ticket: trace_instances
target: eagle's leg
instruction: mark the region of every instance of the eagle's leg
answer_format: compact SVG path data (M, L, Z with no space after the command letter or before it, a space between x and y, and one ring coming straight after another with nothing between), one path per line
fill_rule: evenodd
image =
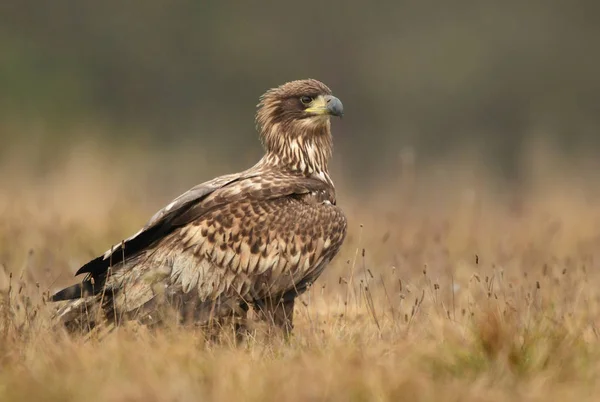
M244 340L248 333L247 322L247 314L250 307L246 301L237 302L232 299L217 306L213 306L208 324L209 334L209 339L216 341L221 339L220 336L233 329L233 333L228 332L234 336L233 340L238 344ZM231 340L233 338L227 338Z
M293 327L293 322L294 298L270 297L255 302L258 318L265 321L270 325L280 329L283 331L285 336L287 337L291 334Z
M243 342L245 338L249 333L249 330L247 324L247 314L249 309L249 305L246 301L242 301L239 306L239 311L242 312L237 320L236 320L234 325L236 341L238 343Z

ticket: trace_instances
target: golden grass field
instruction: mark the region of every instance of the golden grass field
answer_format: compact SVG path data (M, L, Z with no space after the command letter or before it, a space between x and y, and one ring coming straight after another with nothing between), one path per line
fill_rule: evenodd
M592 160L564 161L547 151L529 152L522 162L523 185L514 188L492 178L478 158L456 156L423 170L406 163L386 174L373 192L356 194L341 170L333 172L339 188L338 204L346 210L351 226L341 253L297 306L293 338L263 337L259 331L238 346L225 334L221 342L206 342L200 332L173 326L152 332L136 325L123 326L100 340L71 337L50 325L50 307L42 296L76 280L71 276L81 264L138 229L157 209L194 184L248 165L244 162L229 168L212 165L218 161L189 151L167 157L129 148L108 154L95 145L75 147L56 163L40 164L38 156L17 149L0 166L0 401L214 401L537 401L598 400L600 396L600 206L597 202L600 188Z

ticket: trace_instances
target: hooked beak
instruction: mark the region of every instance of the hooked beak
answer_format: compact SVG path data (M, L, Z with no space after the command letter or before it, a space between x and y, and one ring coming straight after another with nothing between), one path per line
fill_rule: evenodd
M343 105L341 101L336 97L332 95L327 95L323 96L320 96L314 100L309 108L305 109L306 112L311 113L317 115L328 115L342 117L344 113L343 110Z

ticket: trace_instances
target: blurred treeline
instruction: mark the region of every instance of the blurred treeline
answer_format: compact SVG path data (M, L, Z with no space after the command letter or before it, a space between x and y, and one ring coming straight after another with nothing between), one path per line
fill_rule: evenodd
M402 149L413 148L422 162L464 148L477 151L501 172L512 176L522 148L533 138L553 141L566 155L600 146L600 4L596 0L580 1L367 1L347 0L277 2L165 0L52 0L4 0L0 6L0 148L7 150L15 141L55 151L92 135L115 144L136 139L168 151L183 143L215 153L241 168L260 153L253 122L256 100L266 89L292 79L312 77L326 82L345 104L346 116L334 125L338 160L352 175L368 174L396 163Z

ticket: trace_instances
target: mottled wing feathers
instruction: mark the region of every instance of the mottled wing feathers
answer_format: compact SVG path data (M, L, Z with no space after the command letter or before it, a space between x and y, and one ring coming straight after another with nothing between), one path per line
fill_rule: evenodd
M155 214L151 218L142 229L130 237L108 250L102 255L92 260L81 267L75 274L78 275L85 273L96 275L106 270L110 266L119 263L142 250L142 249L166 234L173 228L173 222L174 218L183 213L192 205L199 202L205 197L216 190L234 182L244 176L244 173L222 176L196 186L181 195L174 200Z
M244 191L245 197L231 198L234 194L217 196L223 199L187 225L181 226L165 237L144 261L138 262L127 276L159 278L169 294L187 293L194 292L200 302L240 298L250 301L260 300L269 296L301 293L306 285L315 279L324 267L338 251L346 233L346 221L340 209L332 204L324 191L310 191L309 186L321 186L308 180L300 180L267 189L256 185L256 191ZM126 275L116 272L108 288L120 288ZM149 300L154 296L151 292L144 300Z
M221 176L210 181L198 185L192 188L175 199L165 207L152 216L143 229L144 230L155 225L167 216L167 215L172 214L179 210L184 206L199 201L204 197L218 189L228 185L242 178L252 177L252 175L243 173L239 174L236 174Z
M284 176L268 172L261 174L248 172L244 174L224 176L195 187L183 194L154 215L142 230L106 252L103 256L98 257L81 267L76 274L89 273L93 276L99 275L105 272L109 266L121 263L144 250L170 233L177 228L186 225L201 216L212 208L239 200L252 199L271 199L295 194L299 195L314 192L330 192L329 187L322 181L301 176L296 177Z
M121 314L130 314L165 296L172 300L181 299L192 300L202 307L218 301L217 306L227 305L233 300L259 301L270 296L293 297L302 292L308 284L315 280L339 249L346 233L346 220L340 209L336 206L332 188L320 180L299 176L280 176L270 171L260 175L239 178L176 209L164 214L140 234L128 240L125 247L135 248L138 253L126 257L124 262L120 262L115 251L112 256L114 269L102 287L112 297L107 308L117 307ZM54 297L58 300L77 297L82 289L81 284L75 289L61 291L74 293L73 297ZM145 236L158 236L151 242L144 244ZM102 277L107 268L103 271L86 271ZM108 267L105 256L95 259ZM192 308L193 311L203 311L207 308Z
M259 175L253 176L238 180L238 181L211 193L199 202L194 203L188 208L173 219L172 223L178 225L184 225L193 221L209 210L218 206L244 200L268 200L288 196L299 195L297 196L313 193L325 193L330 194L330 197L334 197L332 190L327 184L317 179L309 178L302 176L282 176L276 173L267 173Z

